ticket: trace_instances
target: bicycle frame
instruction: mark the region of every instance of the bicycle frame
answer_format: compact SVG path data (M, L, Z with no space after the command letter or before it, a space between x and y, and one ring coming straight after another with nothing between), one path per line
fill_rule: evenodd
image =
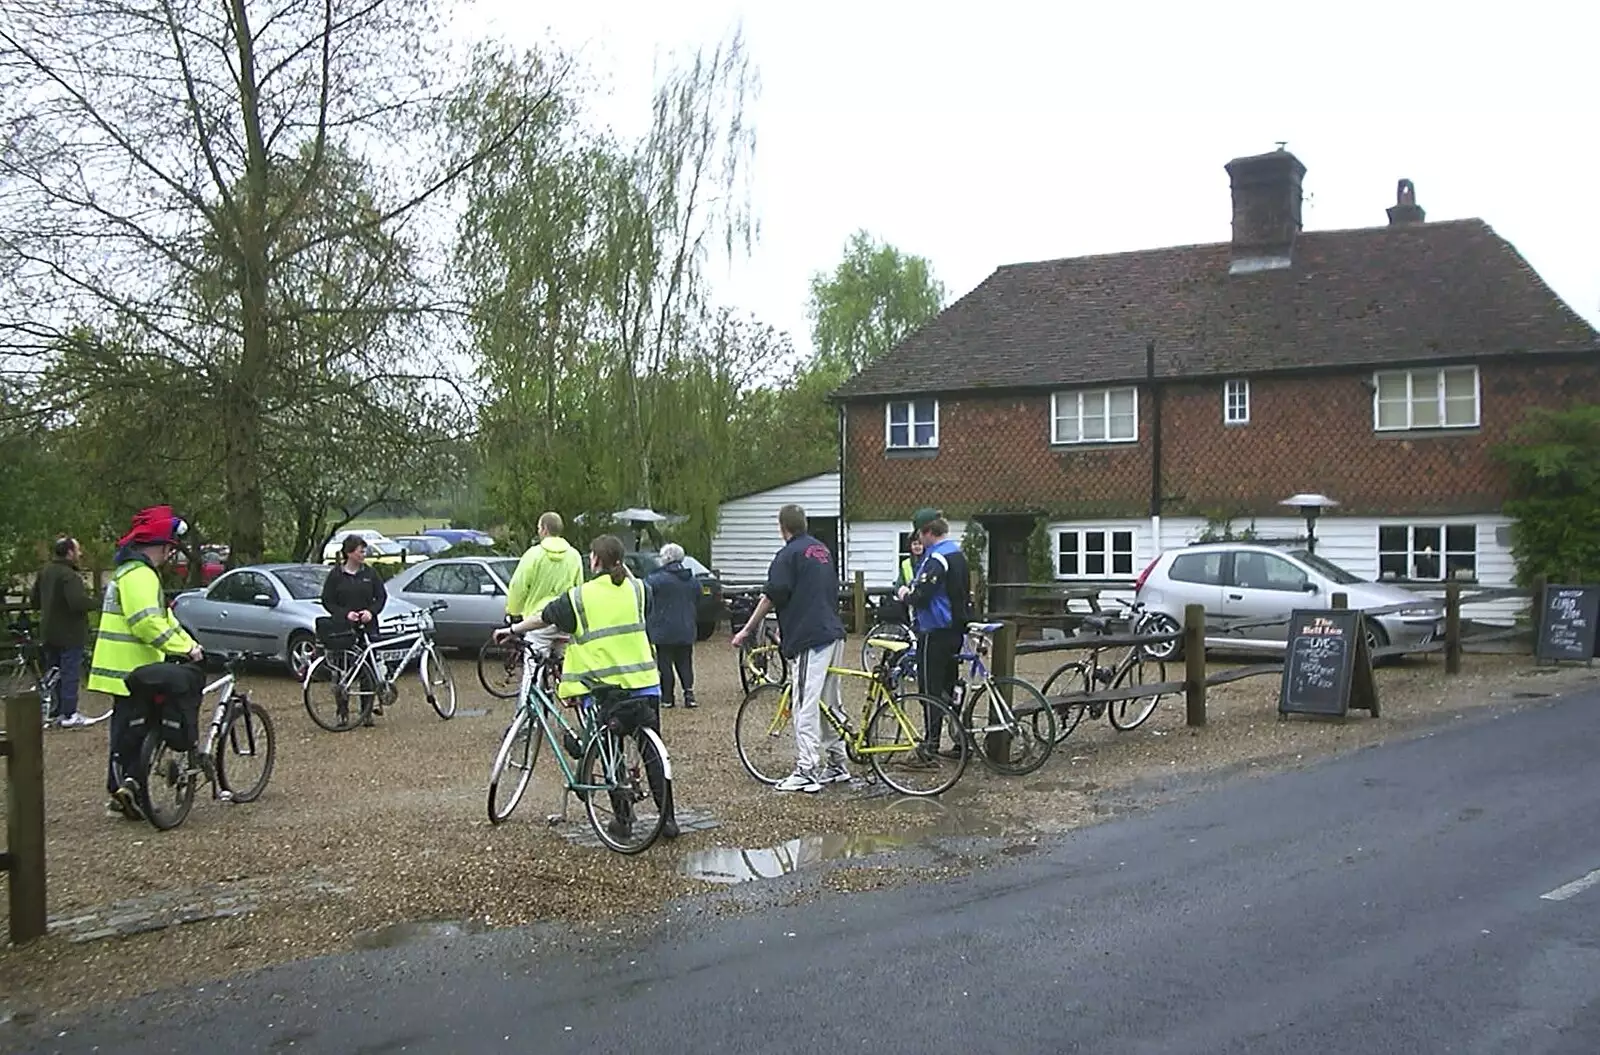
M575 767L577 762L569 758L562 740L556 733L556 728L578 741L585 751L601 734L597 718L597 708L590 696L581 696L575 705L582 728L581 738L561 713L561 705L547 694L542 684L547 658L534 652L523 640L524 657L520 710L530 711L563 774L562 812L546 816L547 824L565 823L570 796L574 793L584 797L591 793L611 791L611 784L580 784ZM650 740L661 762L665 781L673 779L671 761L663 742L654 729L642 730ZM608 739L602 739L600 749L601 773L614 773L617 760L615 745Z
M821 713L847 743L852 753L861 757L877 754L902 753L905 749L901 743L869 747L865 741L867 725L876 708L887 702L902 732L914 743L922 739L920 729L909 720L895 695L890 691L887 679L888 668L885 664L871 671L829 665L827 674L868 681L859 727L852 727L847 714L837 714L825 704L820 709ZM781 726L789 722L793 704L793 681L783 685L781 703L768 730L769 735L778 732Z
M338 686L343 692L349 693L363 669L371 671L379 688L391 688L397 684L406 668L432 645L431 628L425 625L403 630L394 636L379 638L367 637L356 659L338 678ZM303 683L308 683L319 666L332 666L327 663L329 653L324 655L307 667ZM408 642L408 646L400 660L379 660L379 653L392 653ZM427 690L428 686L423 672L419 665L418 676Z

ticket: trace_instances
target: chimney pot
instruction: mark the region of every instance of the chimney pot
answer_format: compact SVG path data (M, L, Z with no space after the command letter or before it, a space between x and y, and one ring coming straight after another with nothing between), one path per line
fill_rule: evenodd
M1305 166L1280 143L1273 152L1234 159L1225 166L1231 181L1233 213L1231 274L1291 267L1294 242L1302 226L1303 181Z
M1415 188L1412 180L1403 178L1398 181L1395 205L1386 209L1390 226L1420 224L1425 221L1425 210L1415 201Z

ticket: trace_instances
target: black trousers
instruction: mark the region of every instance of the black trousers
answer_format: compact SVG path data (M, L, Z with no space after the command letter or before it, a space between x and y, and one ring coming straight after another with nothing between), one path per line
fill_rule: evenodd
M663 703L675 703L677 683L681 683L685 700L693 700L694 674L693 666L694 646L690 644L657 644L655 648Z
M953 691L959 677L959 656L963 633L957 628L951 627L919 632L918 637L918 677L919 691L924 695L938 698L953 706ZM940 742L943 718L933 708L925 707L926 737L928 746L936 748Z
M131 776L142 782L144 776L139 770L140 752L150 725L150 707L146 702L125 696L113 697L113 711L108 721L109 739L107 790L114 795L123 778Z

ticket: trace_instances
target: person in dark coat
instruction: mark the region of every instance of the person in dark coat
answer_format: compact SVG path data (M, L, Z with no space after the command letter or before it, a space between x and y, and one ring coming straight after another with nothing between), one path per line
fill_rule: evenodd
M647 633L655 650L661 685L661 707L674 707L675 681L681 683L685 708L695 708L693 654L696 637L696 612L699 590L692 571L683 565L684 549L676 543L667 543L660 551L661 565L649 574L646 581L652 596L652 607L647 616Z
M59 668L59 680L49 719L65 729L89 724L77 711L84 650L87 639L87 615L99 605L88 593L77 564L81 551L78 541L70 537L63 537L53 542L53 561L38 572L31 593L31 607L41 613L41 640L44 669Z

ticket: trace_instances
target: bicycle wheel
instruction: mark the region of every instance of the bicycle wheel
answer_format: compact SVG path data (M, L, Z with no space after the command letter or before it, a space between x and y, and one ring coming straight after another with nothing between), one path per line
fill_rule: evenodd
M965 771L970 757L968 737L960 733L957 716L943 700L916 694L881 701L869 719L864 750L877 777L894 790L906 795L923 796L938 795L952 788ZM930 710L957 732L952 758L935 753L930 757L920 749L926 730L926 714Z
M578 766L576 782L589 788L605 788L604 793L592 790L583 797L591 826L602 843L616 852L632 855L649 848L659 836L666 816L660 807L666 793L664 768L650 737L641 729L630 735L620 735L603 730L591 739Z
M303 686L303 700L307 713L318 726L330 732L345 732L363 724L370 718L376 697L376 683L369 666L364 663L351 675L348 665L354 661L354 655L348 652L333 651L320 656L309 668Z
M275 730L270 714L259 704L246 699L235 703L236 708L221 732L216 748L215 768L219 788L228 792L235 803L249 803L259 798L271 778L275 764Z
M199 774L190 764L188 753L170 749L158 730L146 734L140 753L140 778L137 796L138 804L146 819L158 830L172 830L183 822L192 807Z
M431 642L423 652L418 670L428 701L440 718L447 720L455 715L457 702L456 690L452 672L448 664Z
M527 707L519 707L516 715L502 740L491 769L488 790L488 814L492 825L507 820L520 801L531 779L544 738L541 729L532 712Z
M794 748L792 732L790 691L788 687L768 684L756 686L743 700L736 715L734 734L737 753L744 767L757 782L772 786L787 776L794 769Z
M477 660L477 672L480 683L491 696L501 699L515 699L521 686L525 656L524 650L519 643L497 644L492 637L480 648Z
M1162 695L1157 693L1129 700L1113 702L1108 705L1107 710L1111 724L1120 731L1129 731L1137 728L1149 718L1161 701ZM1158 660L1137 660L1116 679L1115 688L1129 688L1144 684L1158 684L1165 681L1165 664Z
M867 631L861 649L862 670L873 671L885 651L871 644L873 640L886 640L903 641L909 644L913 642L913 635L908 627L901 623L885 621L873 624Z
M1009 677L997 677L990 680L968 696L963 709L962 720L973 749L984 764L996 773L1014 776L1026 775L1040 768L1049 757L1056 743L1057 717L1041 692L1025 681ZM991 755L989 741L992 733L1004 733L1010 740L1004 756L998 757ZM1003 690L1009 690L1010 701L1008 705Z
M788 662L777 645L769 638L758 645L752 646L747 642L740 650L740 676L742 690L747 693L761 684L781 685L787 682L789 673Z
M1042 693L1047 698L1091 691L1088 665L1082 661L1073 661L1058 667L1045 682ZM1087 709L1087 705L1078 703L1053 704L1056 720L1055 743L1061 743L1076 729Z

